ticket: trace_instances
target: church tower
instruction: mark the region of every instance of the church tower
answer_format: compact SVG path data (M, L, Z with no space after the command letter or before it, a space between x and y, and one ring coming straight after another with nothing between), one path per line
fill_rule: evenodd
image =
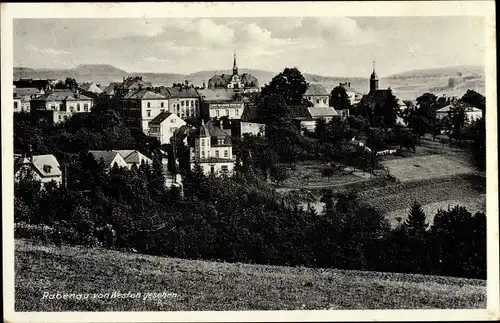
M373 93L378 90L379 86L379 80L378 76L375 71L375 60L373 63L373 71L370 78L370 93Z
M233 75L237 75L238 73L238 69L236 61L236 53L234 53L233 68Z

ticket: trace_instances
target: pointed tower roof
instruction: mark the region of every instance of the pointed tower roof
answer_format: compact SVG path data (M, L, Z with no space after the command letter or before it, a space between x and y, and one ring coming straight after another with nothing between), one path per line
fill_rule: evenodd
M238 74L238 69L236 59L236 53L234 53L233 64L233 75L234 75Z
M372 80L378 80L378 76L375 71L375 61L373 61L373 71L370 78Z
M198 137L210 137L210 133L208 128L206 126L203 120L201 126L197 129L195 135Z

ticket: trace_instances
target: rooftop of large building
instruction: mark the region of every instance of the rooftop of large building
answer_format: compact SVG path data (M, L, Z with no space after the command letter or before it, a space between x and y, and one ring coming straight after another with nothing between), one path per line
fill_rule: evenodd
M65 89L58 89L51 91L35 98L37 99L34 100L43 101L88 101L86 100L91 101L92 99L82 94Z
M318 84L309 84L307 89L305 93L303 94L306 96L326 96L330 95L328 93L323 86L324 85Z

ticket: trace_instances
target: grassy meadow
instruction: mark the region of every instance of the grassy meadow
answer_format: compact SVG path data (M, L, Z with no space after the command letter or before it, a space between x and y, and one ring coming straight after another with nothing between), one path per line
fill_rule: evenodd
M28 240L15 240L15 311L121 311L250 310L282 310L373 309L421 309L486 308L486 281L478 280L432 276L354 271L316 269L300 267L289 267L213 262L150 256L109 250L66 246L40 245ZM117 291L123 293L171 293L172 297L160 298L90 298L86 300L66 299L42 299L44 293L111 293Z

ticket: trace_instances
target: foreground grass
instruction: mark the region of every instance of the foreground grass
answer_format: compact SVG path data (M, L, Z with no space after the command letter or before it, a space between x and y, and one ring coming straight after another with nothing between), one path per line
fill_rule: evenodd
M481 280L462 279L458 278L400 274L287 267L224 263L157 257L107 250L64 246L40 245L27 240L15 240L15 311L168 311L191 310L253 310L332 309L405 309L428 308L486 308L486 282ZM176 293L177 297L161 298L145 300L141 298L69 300L59 299L42 299L43 293L111 293L115 291L137 293Z

